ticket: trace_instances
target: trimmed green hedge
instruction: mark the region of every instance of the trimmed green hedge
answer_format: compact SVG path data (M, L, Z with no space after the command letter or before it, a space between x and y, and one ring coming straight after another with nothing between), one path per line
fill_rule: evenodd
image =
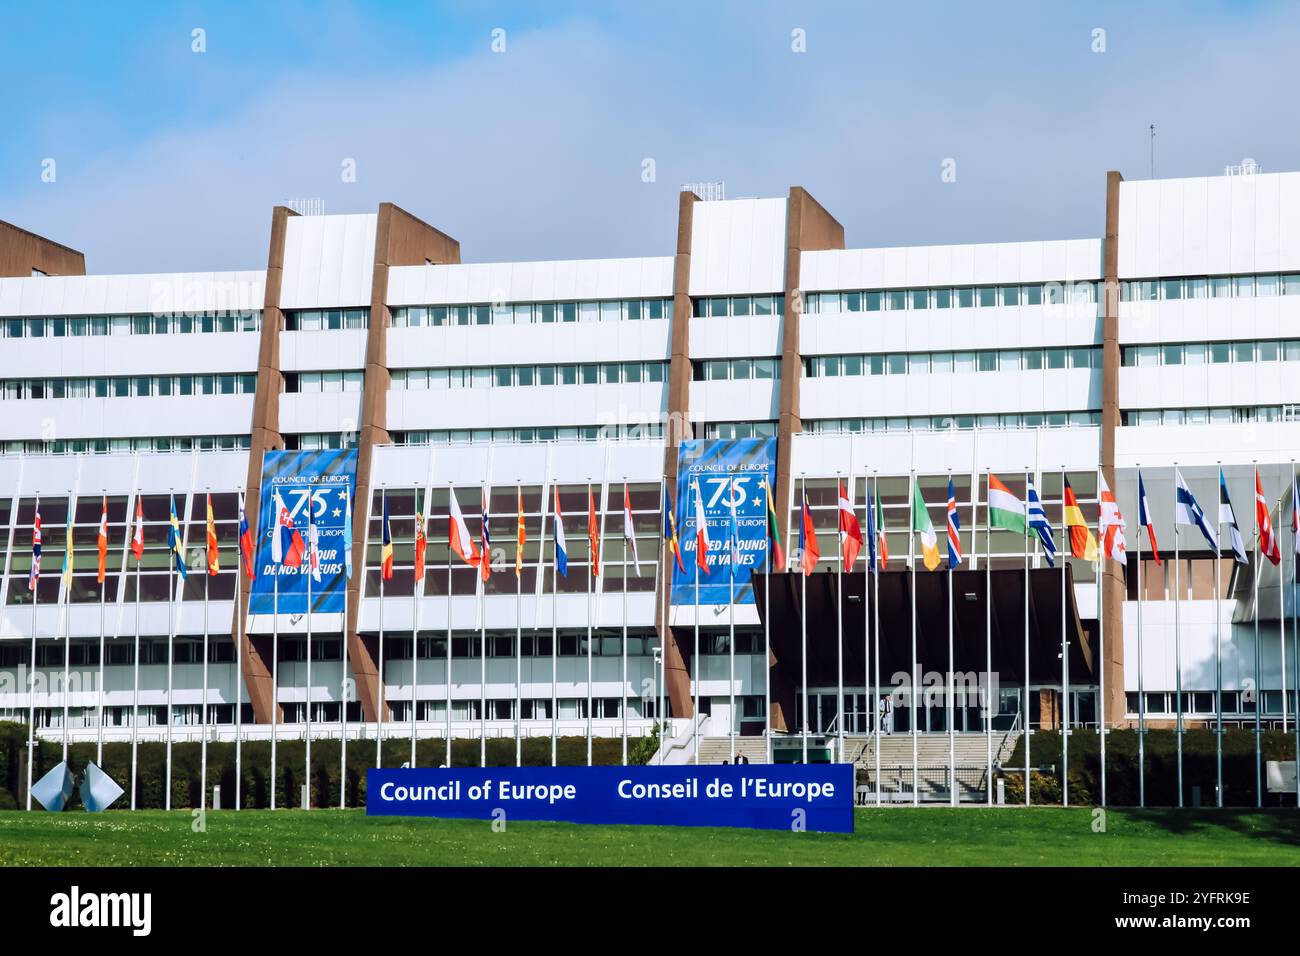
M1223 740L1224 806L1253 807L1256 802L1255 765L1255 735L1252 729L1224 729ZM1177 806L1177 742L1173 730L1147 730L1145 748L1145 793L1147 806ZM1138 735L1135 730L1112 730L1107 735L1107 805L1137 807L1139 800ZM1185 806L1192 806L1192 787L1200 786L1202 806L1215 807L1216 749L1214 730L1185 730L1183 737L1183 785ZM1071 805L1095 804L1100 802L1100 768L1099 735L1090 731L1072 731L1069 740L1069 798ZM1033 803L1059 803L1061 798L1060 775L1062 764L1061 735L1056 732L1035 732L1030 743L1031 764L1035 767L1055 766L1054 773L1034 773ZM1295 759L1294 733L1275 730L1263 732L1261 748L1264 761ZM1023 802L1023 774L1012 770L1024 765L1024 737L1006 763L1007 802ZM1264 806L1277 806L1280 798L1264 792Z
M241 750L241 801L244 808L264 808L270 805L270 741L244 741ZM137 753L137 807L162 808L165 804L166 744L158 742L141 742ZM26 748L27 725L0 721L0 809L14 806L14 797L26 783L19 780L20 754ZM340 744L338 740L315 740L312 747L312 806L337 806L339 802ZM302 740L281 740L277 743L276 802L279 807L298 807L305 776L305 746ZM200 744L175 742L172 749L172 808L199 806ZM366 790L365 771L375 765L374 740L349 740L345 786L349 806L364 805ZM235 791L235 744L209 743L207 777L210 804L211 787L220 784L223 808L233 807ZM129 808L131 747L129 743L105 743L101 768L127 791L113 809ZM586 765L586 737L559 738L556 758L561 765ZM548 738L526 738L523 743L523 765L550 766L552 741ZM622 738L597 738L592 741L593 763L614 766L621 762ZM489 739L486 758L489 766L515 766L515 739ZM33 780L61 761L62 747L58 741L38 741ZM481 750L476 740L455 739L452 750L454 767L479 767ZM442 739L424 739L417 743L417 764L422 767L441 765L445 753ZM396 768L410 759L410 738L384 741L383 766ZM70 764L77 772L96 757L95 743L76 743L70 747Z

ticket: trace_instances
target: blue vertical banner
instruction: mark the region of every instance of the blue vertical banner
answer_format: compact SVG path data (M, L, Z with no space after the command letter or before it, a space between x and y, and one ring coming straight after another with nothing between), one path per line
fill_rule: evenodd
M312 451L269 451L265 454L258 514L255 574L250 599L250 614L272 614L275 607L276 576L278 571L278 612L301 615L307 611L309 563L306 557L298 567L278 566L272 557L272 536L277 530L275 499L277 492L296 529L308 542L308 502L319 540L321 580L310 582L313 612L343 612L346 584L344 544L348 505L365 508L356 501L355 479L357 460L356 449Z
M763 483L775 485L776 437L723 440L687 440L680 443L676 505L685 572L673 566L672 604L687 605L696 603L696 577L699 573L699 602L703 605L726 605L731 601L732 579L732 504L734 500L737 563L734 570L734 600L736 604L754 604L751 574L764 570L767 553L766 519ZM697 532L695 485L698 481L710 545L707 557L709 573L700 572L696 564Z

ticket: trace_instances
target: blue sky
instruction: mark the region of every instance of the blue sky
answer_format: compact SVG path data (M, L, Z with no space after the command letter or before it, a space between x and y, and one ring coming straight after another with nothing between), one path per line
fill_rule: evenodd
M48 4L0 6L0 82L6 90L0 151L0 217L86 251L90 272L126 272L263 267L271 205L289 198L321 197L328 212L372 211L379 201L393 201L460 239L465 261L670 254L673 245L678 185L684 181L725 180L729 196L782 195L791 184L804 185L845 224L850 246L1099 236L1105 171L1116 167L1131 179L1149 175L1149 123L1157 124L1156 175L1212 175L1250 155L1267 170L1300 169L1295 110L1300 8L1280 3L907 3L302 3ZM194 28L206 30L207 53L190 51ZM506 52L492 53L492 30L505 30ZM795 28L806 33L806 53L790 49ZM356 161L356 182L340 179L343 161ZM1095 28L1105 29L1105 53L1092 52ZM45 159L55 160L56 181L40 180ZM642 181L644 160L655 161L655 182ZM940 178L947 159L956 163L956 182Z

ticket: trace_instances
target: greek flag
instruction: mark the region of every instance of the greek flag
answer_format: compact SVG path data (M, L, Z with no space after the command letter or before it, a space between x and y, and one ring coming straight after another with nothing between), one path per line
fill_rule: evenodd
M1054 566L1056 548L1053 538L1053 530L1043 508L1042 504L1031 478L1027 488L1028 509L1027 514L1029 528L1037 534L1050 568Z
M1180 471L1176 469L1176 524L1197 526L1215 553L1220 551L1216 533L1209 523L1201 507L1194 497L1182 476Z

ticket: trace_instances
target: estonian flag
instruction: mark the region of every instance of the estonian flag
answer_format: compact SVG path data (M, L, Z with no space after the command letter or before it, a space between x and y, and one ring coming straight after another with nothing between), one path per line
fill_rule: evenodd
M1229 536L1235 559L1239 564L1249 564L1245 551L1244 541L1235 518L1235 514L1230 501L1223 471L1219 468L1219 493L1220 497L1219 512L1219 522L1228 526Z

